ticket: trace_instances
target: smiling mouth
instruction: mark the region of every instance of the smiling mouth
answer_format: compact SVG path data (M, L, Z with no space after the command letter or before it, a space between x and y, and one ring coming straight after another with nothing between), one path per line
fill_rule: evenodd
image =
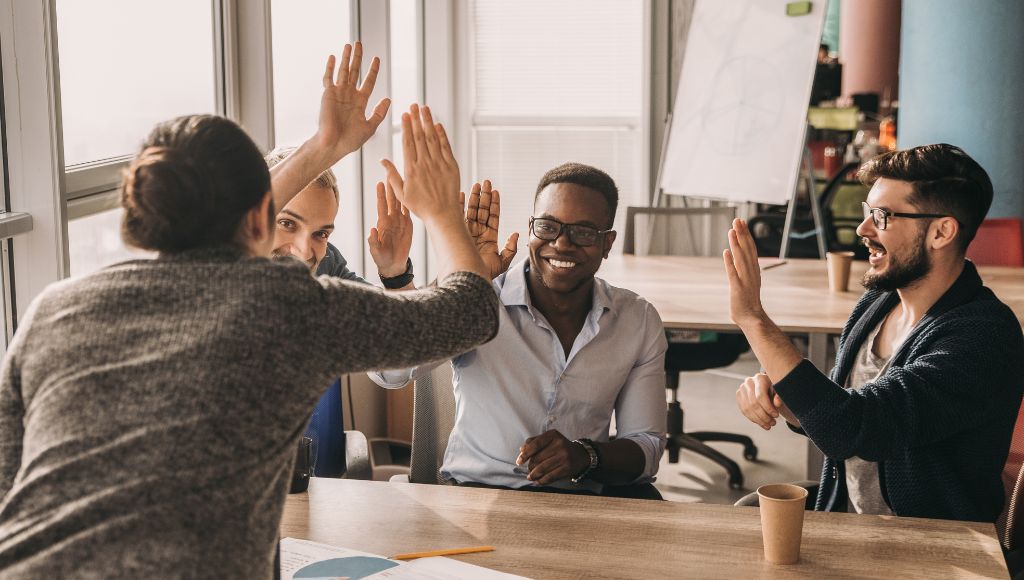
M552 258L544 258L554 269L559 270L570 270L577 266L576 262L569 261Z
M867 247L869 251L869 258L879 259L887 253L884 247L871 241L864 237L862 240L863 245Z

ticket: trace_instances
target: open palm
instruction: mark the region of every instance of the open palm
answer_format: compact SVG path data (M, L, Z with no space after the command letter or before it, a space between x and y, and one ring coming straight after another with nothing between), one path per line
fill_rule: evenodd
M345 45L336 76L334 72L335 58L332 54L328 59L323 81L324 90L322 95L318 129L315 139L322 151L330 152L332 157L339 159L359 149L374 133L387 114L391 101L386 98L378 102L369 118L365 115L368 102L374 88L379 69L379 58L374 58L363 82L359 84L359 78L362 55L362 45L358 41L354 46Z
M503 249L499 252L497 243L500 212L500 195L497 189L492 189L490 180L484 180L483 185L476 182L472 188L466 211L466 226L479 254L490 272L492 279L505 272L509 267L517 252L518 233L512 233L508 238Z

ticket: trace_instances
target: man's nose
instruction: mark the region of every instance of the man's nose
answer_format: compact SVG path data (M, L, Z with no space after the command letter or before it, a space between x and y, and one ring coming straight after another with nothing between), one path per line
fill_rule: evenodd
M876 230L871 216L869 215L863 219L856 229L856 234L860 237L867 237L868 233L874 233Z
M568 231L563 228L556 239L549 243L557 250L564 250L568 251L573 249L577 246L570 239Z

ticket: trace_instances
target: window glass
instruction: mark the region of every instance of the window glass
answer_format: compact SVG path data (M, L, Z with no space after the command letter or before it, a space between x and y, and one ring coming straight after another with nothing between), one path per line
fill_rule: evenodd
M345 44L352 42L351 2L347 0L271 0L275 135L276 146L297 146L316 132L321 97L323 89L322 80L328 55L333 54L340 58ZM329 241L347 258L349 269L362 274L361 260L364 242L361 214L362 205L358 155L349 155L333 168L339 187L339 209L335 221L336 228ZM363 55L364 72L372 55Z
M71 275L75 277L90 273L112 264L131 259L153 257L153 253L126 246L120 236L120 226L123 209L117 208L74 220L68 221L68 240Z
M140 2L136 0L57 0L56 8L65 166L69 166L132 154L155 123L180 115L216 112L214 60L213 11L211 0L177 0L173 2Z

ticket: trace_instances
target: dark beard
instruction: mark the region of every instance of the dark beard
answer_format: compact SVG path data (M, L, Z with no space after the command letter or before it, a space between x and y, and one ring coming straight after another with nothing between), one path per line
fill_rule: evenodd
M873 275L866 273L862 282L863 286L869 290L892 291L908 287L928 274L932 268L923 239L914 249L913 253L904 261L896 261L890 253L890 265L886 273Z

